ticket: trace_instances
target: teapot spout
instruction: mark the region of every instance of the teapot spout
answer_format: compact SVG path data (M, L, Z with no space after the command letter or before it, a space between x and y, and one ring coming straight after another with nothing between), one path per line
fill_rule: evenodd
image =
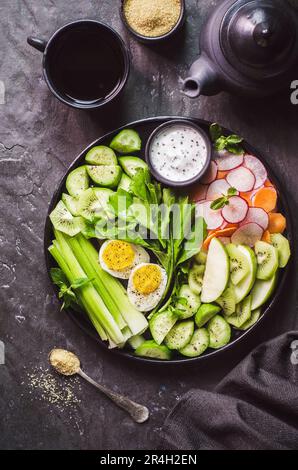
M213 64L206 55L202 54L192 65L190 69L190 75L183 81L182 88L183 93L187 96L191 98L197 98L200 94L209 96L217 94L220 90L219 84L218 77Z

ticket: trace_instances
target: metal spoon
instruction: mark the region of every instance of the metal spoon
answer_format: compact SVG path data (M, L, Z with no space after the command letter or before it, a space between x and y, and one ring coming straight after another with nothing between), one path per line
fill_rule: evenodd
M63 375L67 376L71 376L77 374L84 378L88 382L93 385L114 402L118 406L129 413L133 420L138 423L142 423L148 420L149 416L149 412L148 408L133 401L126 397L116 393L110 390L104 386L96 382L91 378L84 372L82 371L79 358L76 355L65 350L59 350L72 355L73 363L73 367L71 371L69 369L67 372L57 365L55 365L51 359L58 350L53 348L49 355L49 360L51 364L57 372Z

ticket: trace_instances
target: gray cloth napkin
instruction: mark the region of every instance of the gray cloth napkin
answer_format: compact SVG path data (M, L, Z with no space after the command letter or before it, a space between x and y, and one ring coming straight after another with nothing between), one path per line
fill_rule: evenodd
M209 449L224 450L262 450L298 449L298 331L287 333L259 346L251 353L211 392L198 389L192 390L185 394L169 415L164 424L161 435L161 441L157 447L168 450L176 449L191 450Z

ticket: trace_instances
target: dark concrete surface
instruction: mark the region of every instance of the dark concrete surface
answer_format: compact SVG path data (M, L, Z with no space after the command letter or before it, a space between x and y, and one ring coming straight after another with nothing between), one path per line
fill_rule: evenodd
M187 22L184 32L175 43L155 49L139 44L127 34L120 21L118 11L119 0L0 0L0 79L5 85L5 103L0 105L0 184L1 192L0 215L0 338L6 346L6 364L0 366L0 449L154 449L158 444L159 430L167 413L185 391L193 387L211 388L223 377L257 344L284 331L297 327L297 255L293 261L291 274L282 299L272 314L252 336L219 359L187 368L161 369L136 365L119 359L102 350L76 327L59 308L45 270L42 238L47 208L54 190L69 164L86 145L107 131L136 119L161 115L190 115L218 122L234 130L269 155L271 163L284 184L290 203L296 232L298 201L297 178L298 147L297 143L298 107L290 104L290 91L283 97L259 101L239 99L225 94L191 101L180 93L179 84L198 51L197 39L202 23L217 2L205 0L187 0ZM131 74L121 102L105 112L89 113L73 110L61 104L50 94L42 77L41 54L26 45L26 37L31 34L47 38L56 28L74 19L87 17L106 21L121 33L132 54ZM77 380L67 383L73 390L72 402L67 406L60 401L50 404L44 389L34 387L32 383L47 367L47 353L54 346L66 347L80 354L85 371L106 385L147 405L152 412L150 421L142 426L136 425L120 410L88 385ZM60 390L64 382L53 376Z

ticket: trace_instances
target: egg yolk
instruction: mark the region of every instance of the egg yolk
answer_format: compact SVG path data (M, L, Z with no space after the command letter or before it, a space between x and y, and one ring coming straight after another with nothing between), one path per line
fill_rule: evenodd
M147 295L154 292L161 284L161 273L160 268L156 265L148 265L139 267L134 273L133 276L133 284L136 291L142 294Z
M131 267L133 264L135 256L135 252L129 243L122 241L116 240L108 243L103 253L102 258L105 263L109 269L116 271L121 271Z

